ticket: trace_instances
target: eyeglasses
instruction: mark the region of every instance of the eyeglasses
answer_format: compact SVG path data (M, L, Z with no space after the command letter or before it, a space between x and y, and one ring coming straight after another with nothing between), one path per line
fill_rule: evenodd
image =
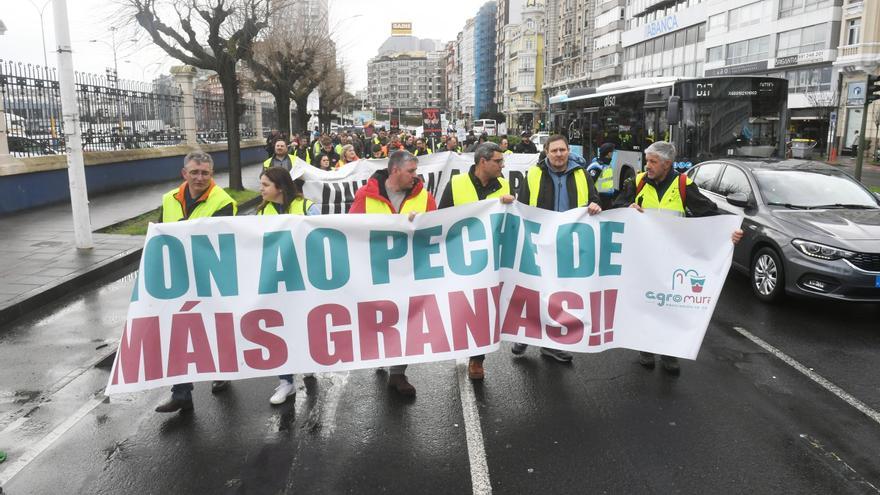
M187 174L193 177L209 177L212 175L212 171L202 170L190 170L186 172L188 173Z

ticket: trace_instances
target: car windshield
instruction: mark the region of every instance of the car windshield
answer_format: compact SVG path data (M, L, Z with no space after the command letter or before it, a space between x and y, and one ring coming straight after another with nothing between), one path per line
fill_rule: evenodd
M761 193L768 204L786 206L792 208L879 208L877 200L858 183L849 177L837 171L815 170L755 170L754 175Z

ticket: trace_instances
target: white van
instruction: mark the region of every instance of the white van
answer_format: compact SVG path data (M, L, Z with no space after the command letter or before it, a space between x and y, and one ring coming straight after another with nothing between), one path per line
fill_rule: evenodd
M491 119L479 119L474 121L474 125L473 128L474 134L478 136L484 132L491 136L497 136L497 124L495 120Z

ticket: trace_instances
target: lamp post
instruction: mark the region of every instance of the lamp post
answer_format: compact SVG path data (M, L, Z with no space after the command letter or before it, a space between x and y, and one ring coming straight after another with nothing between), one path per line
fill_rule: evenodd
M117 121L120 134L123 132L122 114L121 107L121 101L119 93L118 68L118 62L117 49L118 45L116 41L115 34L117 29L115 26L110 28L112 39L112 44L102 40L94 39L87 40L91 43L103 43L107 45L112 49L113 57L113 69L107 69L107 77L109 82L113 82L116 94L117 108ZM130 39L129 41L137 41L134 39Z
M36 3L32 0L29 0L29 3L38 11L40 19L42 41L44 60L44 66L48 67L46 47L45 34L43 18L45 9L47 7L51 0L46 0L41 7Z

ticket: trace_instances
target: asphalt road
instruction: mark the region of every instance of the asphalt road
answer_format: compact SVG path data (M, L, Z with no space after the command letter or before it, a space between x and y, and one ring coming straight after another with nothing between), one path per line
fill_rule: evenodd
M413 401L398 399L386 388L384 372L371 370L319 375L316 387L307 390L299 378L296 399L276 408L267 403L277 380L266 378L235 382L228 391L212 396L206 383L196 385L194 414L158 415L151 410L168 395L166 390L120 396L104 402L101 392L107 380L109 343L117 340L132 284L131 277L99 284L0 330L0 448L10 455L0 467L3 494L92 493L96 494L205 493L333 494L346 493L880 493L880 416L868 416L880 409L879 306L796 300L774 307L755 302L743 277L731 274L697 360L684 362L679 378L640 368L634 351L620 350L577 356L570 366L541 358L533 347L523 356L514 358L506 347L486 359L486 382L472 385L463 377L463 365L450 362L411 366L408 373L419 394ZM849 396L850 404L744 335L760 338Z

